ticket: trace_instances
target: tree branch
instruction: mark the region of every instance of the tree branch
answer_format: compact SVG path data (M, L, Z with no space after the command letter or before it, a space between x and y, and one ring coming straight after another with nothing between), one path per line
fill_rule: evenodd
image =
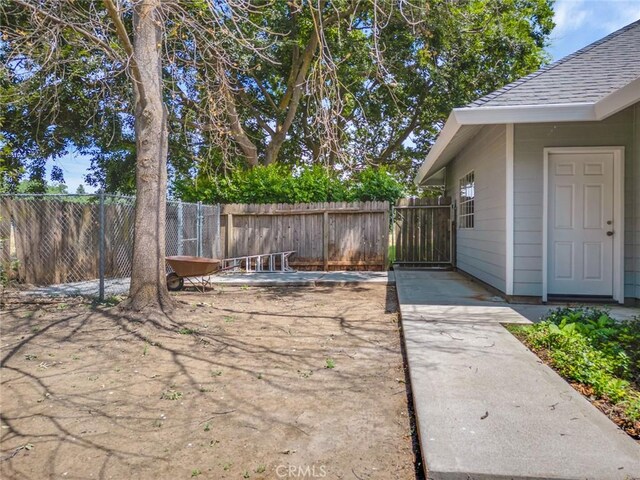
M114 3L110 0L103 0L104 3L110 17L114 24L117 36L121 43L127 55L131 71L137 88L140 88L141 84L141 75L134 56L134 50L123 22Z
M252 78L262 93L269 104L271 105L273 109L277 111L278 107L275 103L272 97L269 93L268 91L260 81L252 75L250 77Z
M245 106L251 110L258 125L269 133L270 136L274 136L276 132L268 125L262 117L262 113L254 104L252 100L244 89L240 88L238 91L238 95Z
M246 158L249 165L254 166L258 165L258 160L257 149L256 147L244 130L239 117L233 97L227 85L223 89L223 95L226 107L227 117L229 121L231 133L234 139L238 144Z
M112 58L112 59L121 60L108 43L98 37L89 31L81 27L52 14L29 3L21 0L11 0L16 4L30 10L35 14L68 28L83 36L92 42L98 47L104 50L106 54Z
M385 163L391 155L400 147L417 126L422 108L421 108L425 95L423 94L418 99L410 122L397 134L395 139L389 143L389 144L377 158L377 163Z
M317 23L314 21L315 28L312 33L308 43L301 57L296 47L293 53L293 60L298 62L298 69L294 67L295 63L292 62L292 70L287 83L287 89L279 104L279 111L282 112L287 109L292 98L295 90L300 85L301 79L305 78L316 50L320 42L320 35L319 28L325 28L333 24L343 18L351 15L358 9L358 2L351 4L347 9L341 12L337 12L329 17L325 20ZM320 1L319 12L324 7L325 3Z
M117 8L111 0L103 0L103 1L111 19L115 26L117 35L122 44L125 51L129 57L133 57L134 54L133 45L132 45L125 27L122 21L118 12Z
M314 32L311 36L307 45L299 61L297 68L292 65L292 71L288 82L287 89L280 102L277 111L282 112L288 108L294 92L296 88L301 88L300 82L305 79L315 52L319 44L319 36Z

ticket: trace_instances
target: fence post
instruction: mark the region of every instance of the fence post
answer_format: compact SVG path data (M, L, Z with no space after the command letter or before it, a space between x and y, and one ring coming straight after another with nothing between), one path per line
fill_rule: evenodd
M197 205L196 225L197 233L196 231L197 241L197 251L196 255L200 257L202 254L202 214L202 202L198 200Z
M229 258L233 256L232 252L233 248L232 241L233 243L233 214L228 212L227 216L226 237L226 257Z
M329 271L329 213L326 209L323 213L323 267L324 271Z
M177 207L177 244L178 242L177 251L177 255L183 255L183 216L183 208L182 201L179 199Z
M224 256L221 250L221 237L220 239L221 231L221 205L218 203L215 207L215 219L214 231L215 237L214 242L215 258L221 258Z
M384 250L383 255L383 260L384 264L382 270L385 271L389 270L389 264L390 260L389 255L389 249L390 231L389 231L391 211L392 207L391 202L385 202L386 211L383 215L383 246Z
M393 247L393 258L389 260L391 260L391 262L395 262L397 258L396 248L397 250L396 241L396 219L395 215L396 209L395 209L397 202L393 204L390 203L390 223L389 227L391 231L391 243Z
M99 194L99 301L104 301L105 295L105 196L102 190Z
M5 276L5 280L9 280L12 274L11 263L11 254L12 248L11 243L11 232L12 228L9 210L9 198L6 198L6 204L5 201L5 197L0 196L0 270Z

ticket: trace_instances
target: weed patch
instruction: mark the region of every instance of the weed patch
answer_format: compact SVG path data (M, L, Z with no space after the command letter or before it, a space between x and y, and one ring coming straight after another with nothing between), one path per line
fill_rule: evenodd
M640 438L640 319L621 322L615 320L605 311L590 308L568 309L553 310L542 322L532 325L512 325L507 328L528 346L591 400L634 438Z
M197 331L193 329L187 328L182 328L178 330L178 333L182 335L193 335L197 334Z
M171 389L164 392L163 392L161 397L162 399L175 401L180 399L184 396L182 392Z

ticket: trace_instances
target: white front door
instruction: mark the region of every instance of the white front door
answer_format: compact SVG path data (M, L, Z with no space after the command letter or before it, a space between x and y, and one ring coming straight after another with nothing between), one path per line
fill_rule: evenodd
M548 294L577 295L609 296L613 295L614 178L614 152L592 152L575 153L550 153L548 167L549 176L548 201Z

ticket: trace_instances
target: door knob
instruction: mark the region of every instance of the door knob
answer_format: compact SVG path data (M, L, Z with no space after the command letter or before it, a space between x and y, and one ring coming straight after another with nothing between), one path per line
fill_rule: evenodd
M613 236L614 234L614 232L612 231L608 231L606 232L607 236Z

